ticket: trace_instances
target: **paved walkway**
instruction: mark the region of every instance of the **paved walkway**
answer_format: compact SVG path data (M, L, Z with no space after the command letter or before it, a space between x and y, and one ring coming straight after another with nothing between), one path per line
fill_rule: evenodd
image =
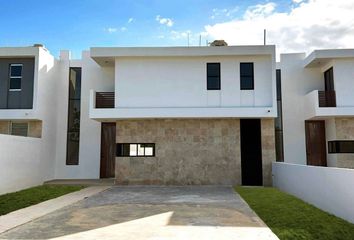
M61 209L2 234L0 238L17 239L116 239L124 240L129 239L139 240L144 239L155 240L170 239L174 240L181 239L216 239L220 240L227 239L245 239L253 240L260 239L265 240L278 239L231 187L213 186L160 187L136 186L130 187L114 187L69 206Z
M91 187L85 188L79 191L73 192L60 197L43 202L38 204L15 211L10 213L6 215L0 216L0 233L2 233L16 227L46 215L57 210L91 196L96 194L109 188L106 185L105 187Z

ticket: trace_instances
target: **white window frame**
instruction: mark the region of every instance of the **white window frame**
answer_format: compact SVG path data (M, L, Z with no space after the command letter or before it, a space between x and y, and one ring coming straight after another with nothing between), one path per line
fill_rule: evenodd
M10 64L9 79L9 91L22 91L22 78L23 64ZM11 83L11 79L21 79L21 88L17 89L10 89ZM11 76L11 70L12 66L21 66L21 76Z
M10 132L9 130L10 135L17 136L18 136L20 135L13 135L12 133L13 129L13 125L14 123L16 124L18 123L27 124L27 129L26 136L20 136L21 137L28 137L29 135L29 122L17 122L17 121L15 122L11 121L10 124L11 122L10 127Z

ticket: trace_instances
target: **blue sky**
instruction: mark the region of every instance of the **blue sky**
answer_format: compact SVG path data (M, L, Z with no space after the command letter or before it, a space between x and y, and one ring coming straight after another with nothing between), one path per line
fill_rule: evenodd
M260 23L269 21L270 32L285 29L282 25L274 29L273 18L279 16L291 18L291 12L297 9L304 9L308 4L302 0L274 1L200 0L179 1L165 0L136 1L120 0L62 0L58 1L18 0L5 1L0 0L0 46L26 46L35 43L42 43L57 57L60 49L68 49L72 51L75 58L80 57L81 51L93 46L166 46L187 45L187 33L190 33L190 45L199 45L199 34L203 34L202 43L204 46L207 39L212 40L218 37L223 38L234 44L247 42L249 40L241 39L241 35L248 35L254 39L260 40L258 35L253 36L247 26L264 18ZM274 35L273 42L278 44ZM257 34L263 33L258 28ZM230 32L235 32L235 35L230 35ZM272 33L269 37L272 41Z

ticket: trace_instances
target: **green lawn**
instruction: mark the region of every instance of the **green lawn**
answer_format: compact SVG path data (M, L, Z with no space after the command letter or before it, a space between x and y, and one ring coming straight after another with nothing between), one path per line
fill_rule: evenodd
M274 188L252 187L236 187L235 189L245 200L257 214L272 230L281 240L295 239L318 240L316 239L327 240L340 240L354 240L354 224L350 223L325 212L313 206L308 204L301 200L278 190Z
M64 195L71 192L78 191L84 187L78 186L66 186L56 185L54 186L44 185L27 189L12 193L9 193L4 195L0 195L0 216L16 210L23 208L51 199Z

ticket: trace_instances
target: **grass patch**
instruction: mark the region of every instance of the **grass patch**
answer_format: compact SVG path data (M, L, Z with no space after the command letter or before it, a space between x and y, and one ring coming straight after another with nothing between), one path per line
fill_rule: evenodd
M313 240L317 239L326 240L354 240L354 225L346 221L325 212L297 198L273 188L253 187L236 187L235 189L257 214L271 229L281 240L300 239Z
M77 191L85 187L80 186L67 186L57 185L53 186L47 185L44 185L30 188L16 192L0 195L0 215L3 215L13 211L33 205L41 202L61 196L71 192Z

